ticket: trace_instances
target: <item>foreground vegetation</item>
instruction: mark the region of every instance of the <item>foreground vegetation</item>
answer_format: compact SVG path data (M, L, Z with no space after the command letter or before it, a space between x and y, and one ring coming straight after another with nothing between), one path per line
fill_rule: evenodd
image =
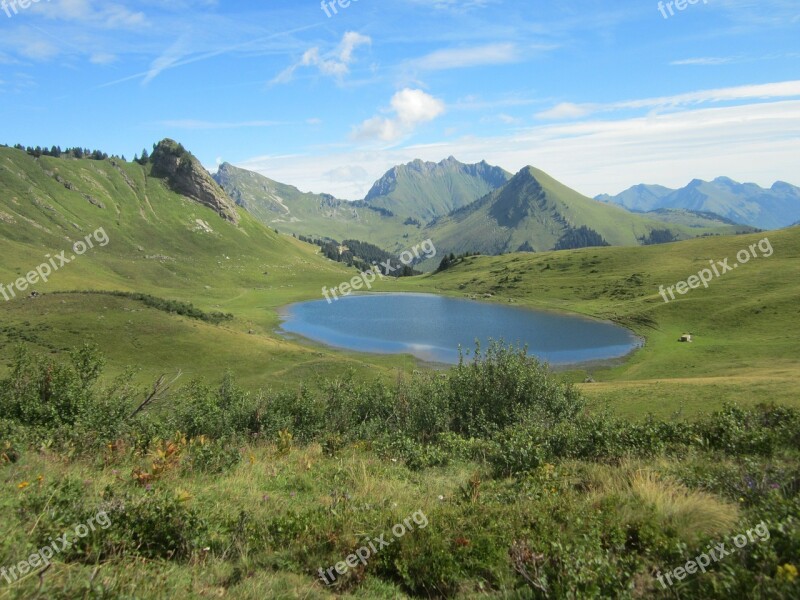
M216 385L159 381L152 389L138 389L129 373L112 381L102 380L103 357L89 345L72 352L67 363L18 349L9 375L0 384L0 506L7 517L0 526L0 567L13 565L100 512L108 516L110 527L96 530L55 556L51 568L10 584L0 580L0 598L130 598L221 597L239 598L416 597L589 598L614 597L795 598L800 590L796 569L800 555L800 411L768 405L747 409L731 406L694 422L653 419L635 423L589 407L583 396L519 350L494 346L445 373L419 373L389 385L343 376L289 392L245 392L228 376ZM656 578L720 543L763 522L771 534L665 591ZM426 514L428 525L410 532L325 587L317 573L344 560L370 537L377 538L418 510Z

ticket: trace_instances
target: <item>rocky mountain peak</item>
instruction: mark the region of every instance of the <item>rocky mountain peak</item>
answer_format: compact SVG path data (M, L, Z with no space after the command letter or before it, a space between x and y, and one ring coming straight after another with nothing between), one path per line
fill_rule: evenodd
M237 225L239 218L234 202L216 182L196 158L179 143L170 139L165 139L158 143L151 157L153 176L164 178L172 190L216 211L220 216Z

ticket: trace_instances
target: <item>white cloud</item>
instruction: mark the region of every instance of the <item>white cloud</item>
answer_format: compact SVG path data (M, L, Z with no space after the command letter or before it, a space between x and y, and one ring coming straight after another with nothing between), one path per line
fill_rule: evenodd
M571 187L588 196L606 192L615 193L641 182L680 187L696 177L710 179L722 175L767 186L780 179L797 184L796 156L800 156L800 99L735 106L695 109L666 114L654 114L619 120L591 120L579 123L542 125L495 137L467 137L424 145L411 145L382 150L335 152L289 157L258 157L245 162L240 166L259 171L272 178L310 190L331 193L344 198L363 198L372 183L393 166L417 158L436 161L453 154L466 163L484 160L514 172L527 165L537 166ZM364 181L331 181L330 172L347 165L359 165L370 174Z
M406 88L395 94L392 98L389 112L395 113L393 117L386 117L376 116L367 120L354 130L353 137L360 140L378 140L386 142L393 142L410 133L419 125L432 121L445 112L445 103L421 90Z
M673 66L713 66L725 64L732 62L734 59L730 57L700 57L696 58L692 58L672 61L669 64Z
M572 103L560 103L551 109L537 113L537 117L541 119L554 120L575 119L583 117L589 114L593 111L593 105L588 104L580 105Z
M114 54L102 52L98 52L90 55L90 63L98 65L106 65L114 62L118 59Z
M463 13L478 8L484 8L492 4L496 4L499 0L408 0L414 4L423 5L431 7L437 10L447 10L453 12Z
M513 43L500 43L473 47L439 50L413 61L411 65L423 70L441 70L512 63L520 60L520 54Z
M111 2L99 2L91 0L48 0L48 3L33 4L33 11L47 19L77 22L83 24L108 29L138 29L148 24L147 18L143 12L130 10L122 4Z
M302 67L316 67L321 74L340 79L349 72L350 65L355 61L354 53L358 47L372 44L371 38L356 32L347 31L335 51L322 55L319 47L313 47L305 51L300 61L289 67L276 76L270 83L275 84L287 83L292 80L295 72Z
M674 109L693 105L744 100L788 98L800 96L800 80L755 85L750 85L699 91L669 96L634 100L603 104L582 104L562 103L551 109L539 113L535 116L544 119L566 119L579 118L593 113L604 112L610 112L628 109Z

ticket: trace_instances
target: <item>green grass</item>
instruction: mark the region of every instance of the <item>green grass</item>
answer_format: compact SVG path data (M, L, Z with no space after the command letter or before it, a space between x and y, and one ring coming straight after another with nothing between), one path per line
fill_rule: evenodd
M726 399L748 402L775 401L797 405L799 396L800 308L796 301L800 274L800 229L795 228L755 235L705 238L660 246L632 248L602 248L535 254L520 254L495 257L471 257L444 273L380 284L379 290L431 292L466 298L492 295L491 301L542 309L555 309L583 314L623 324L646 338L646 345L621 366L582 369L569 375L578 382L590 373L598 383L581 386L589 397L608 401L616 408L634 417L652 411L664 416L682 408L685 414L697 414L720 407ZM692 290L667 304L658 293L659 285L669 286L686 279L708 265L710 260L734 259L737 252L768 236L775 253L769 258L759 258L712 281L707 289ZM678 338L686 332L694 333L693 344L678 343Z

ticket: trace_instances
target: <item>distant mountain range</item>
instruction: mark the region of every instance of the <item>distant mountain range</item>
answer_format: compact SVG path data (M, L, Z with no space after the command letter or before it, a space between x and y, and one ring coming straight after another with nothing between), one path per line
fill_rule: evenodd
M583 196L535 168L528 166L513 176L504 170L485 163L465 164L451 157L438 163L416 161L392 168L374 184L364 200L349 202L321 194L308 194L260 175L224 163L214 178L235 201L265 223L296 235L360 240L374 244L391 252L403 251L411 240L433 239L441 253L477 252L487 254L523 251L542 251L583 244L633 245L685 239L701 235L745 233L754 230L714 214L684 209L660 209L652 213L640 214Z
M789 226L800 219L800 188L785 182L776 182L769 190L752 183L739 183L727 177L720 177L710 182L695 179L686 186L677 190L662 186L641 184L632 187L615 196L605 194L596 197L598 201L617 204L634 211L650 211L658 209L682 209L714 213L737 223L745 224L764 229L775 229Z
M222 164L214 178L235 202L263 222L282 231L299 235L368 241L391 251L405 250L405 240L419 238L421 229L430 221L471 203L507 182L512 176L507 172L484 162L468 165L451 157L438 163L416 161L392 168L374 184L364 200L345 201L326 194L305 193L292 186L280 183L259 174L235 167L227 163Z
M540 170L529 166L517 173L509 182L477 201L432 222L426 229L426 234L444 248L455 253L474 252L489 254L523 251L541 251L574 246L579 239L594 240L586 245L595 245L599 242L619 246L627 246L690 238L705 234L728 234L750 232L751 228L730 223L717 216L679 211L639 214L591 199L564 185Z

